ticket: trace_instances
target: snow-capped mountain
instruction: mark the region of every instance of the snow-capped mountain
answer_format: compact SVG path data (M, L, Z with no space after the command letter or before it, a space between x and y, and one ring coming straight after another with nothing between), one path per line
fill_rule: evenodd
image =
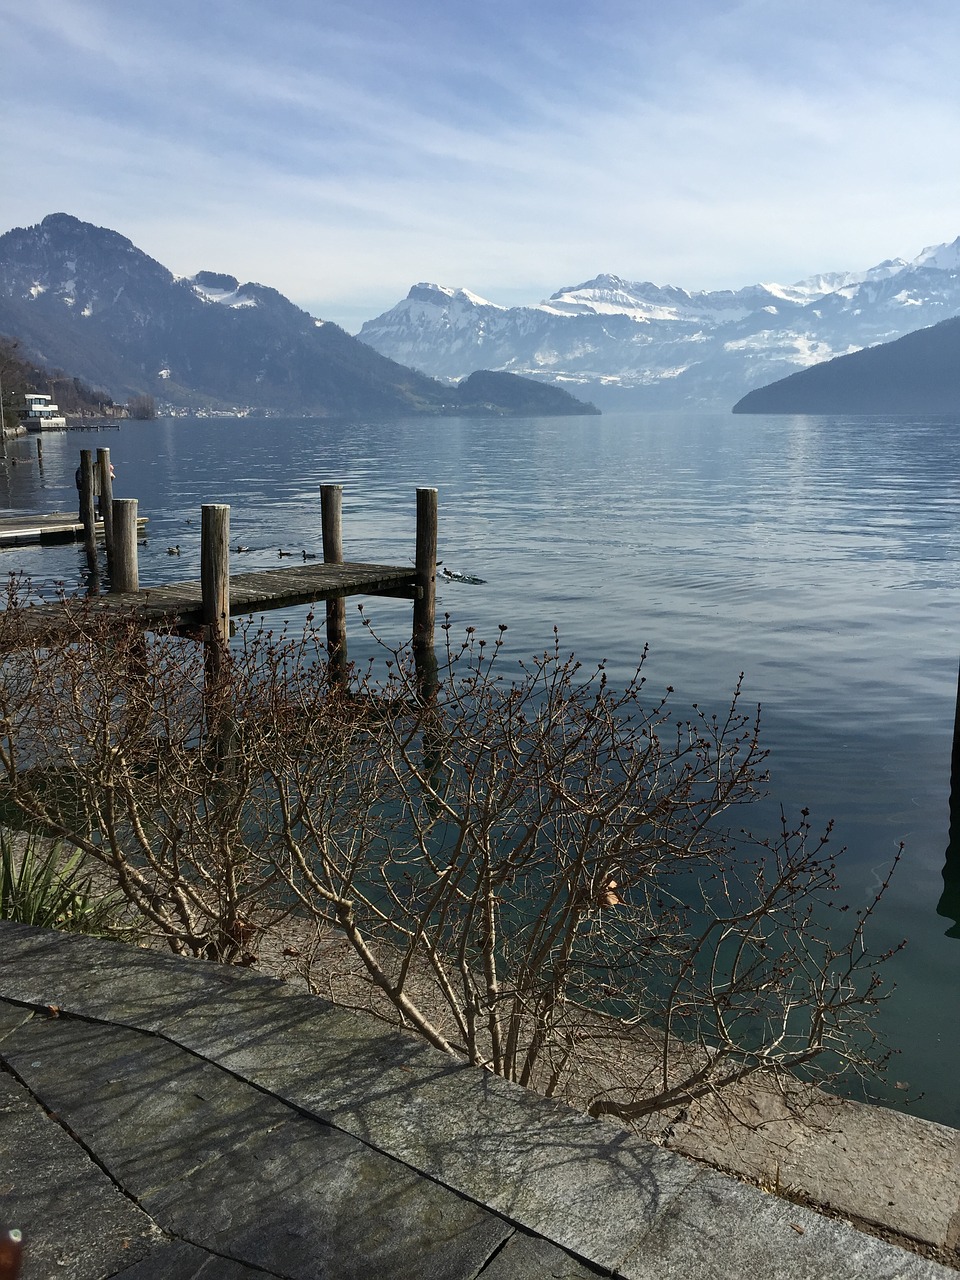
M60 212L29 228L16 228L0 236L0 333L21 341L25 353L41 364L58 366L119 398L146 392L167 403L191 408L244 406L347 418L370 414L500 414L522 416L577 414L594 410L561 389L495 373L468 379L455 389L387 359L334 324L313 318L273 288L208 270L180 279L121 235ZM480 301L464 293L465 305Z
M581 391L600 404L632 403L660 407L728 408L747 391L819 362L899 337L960 313L960 237L954 243L927 247L914 260L890 259L864 271L822 274L787 285L765 282L734 291L689 292L679 287L628 281L609 273L562 289L535 306L504 308L464 290L420 282L396 307L363 325L358 337L383 354L435 376L458 378L479 364L539 378Z
M334 325L314 319L272 288L210 271L180 279L117 232L60 213L47 216L36 226L14 229L0 236L0 331L20 339L26 351L43 363L63 367L120 398L146 391L169 403L194 407L245 405L344 415L366 412L413 412L442 401L447 389L378 355Z

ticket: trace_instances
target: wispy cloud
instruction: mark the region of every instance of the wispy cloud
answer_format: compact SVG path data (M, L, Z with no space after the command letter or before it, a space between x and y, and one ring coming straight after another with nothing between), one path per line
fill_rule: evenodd
M179 272L213 267L273 284L312 310L356 323L391 304L421 277L466 285L499 301L531 300L601 270L701 288L870 263L960 233L956 64L960 46L960 10L939 0L921 0L909 7L878 0L783 5L782 0L675 0L668 10L628 0L600 0L589 8L569 0L467 4L464 0L277 2L165 0L139 7L122 0L2 0L0 30L7 83L30 66L46 91L9 97L4 109L3 152L10 180L0 192L0 224L23 225L59 208L116 229Z

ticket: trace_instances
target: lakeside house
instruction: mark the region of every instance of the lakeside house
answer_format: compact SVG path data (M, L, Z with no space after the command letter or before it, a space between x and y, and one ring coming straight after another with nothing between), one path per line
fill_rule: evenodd
M66 429L66 419L60 414L58 405L52 402L52 396L40 393L28 392L24 394L24 406L19 412L22 425L29 431L62 430Z

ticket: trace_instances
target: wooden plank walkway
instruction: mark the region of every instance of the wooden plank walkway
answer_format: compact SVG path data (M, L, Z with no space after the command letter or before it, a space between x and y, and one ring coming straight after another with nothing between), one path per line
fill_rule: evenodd
M44 544L83 540L83 525L78 516L69 513L15 514L0 515L0 547L30 544ZM96 523L96 536L103 537L103 523L99 519ZM138 528L143 529L148 521L145 517L138 520Z
M414 600L417 596L416 568L355 562L336 564L319 562L286 568L237 574L230 577L230 616L240 616L354 595L379 595ZM52 640L82 626L84 616L134 616L145 629L170 627L192 633L202 626L202 593L199 579L141 589L136 592L112 594L34 605L21 612L22 640Z
M389 596L413 601L412 633L414 647L428 667L433 659L437 549L437 489L418 488L415 563L402 566L342 561L341 485L322 485L321 490L321 522L325 560L269 570L230 574L229 505L205 503L201 508L201 573L195 580L143 587L139 582L136 530L137 500L112 500L113 532L110 574L111 594L67 597L0 613L0 650L9 651L23 646L60 644L100 619L125 619L144 630L172 630L205 643L216 661L230 635L229 618L322 601L326 602L326 631L331 663L344 664L347 653L343 597L355 595ZM0 547L4 533L17 540L39 540L41 534L78 537L84 535L84 521L56 514L38 517L14 516L5 523L0 516ZM93 522L93 462L90 450L83 450L81 460L88 563L96 584L96 551L89 533ZM109 493L109 450L98 450L97 464L105 493Z

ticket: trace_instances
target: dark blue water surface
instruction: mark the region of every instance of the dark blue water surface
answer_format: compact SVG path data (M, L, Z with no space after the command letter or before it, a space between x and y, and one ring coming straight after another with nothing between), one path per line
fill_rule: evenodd
M960 418L770 417L650 414L539 420L413 420L345 425L302 420L182 420L124 424L120 430L45 435L41 467L34 437L11 442L0 505L17 510L72 510L79 448L109 446L117 474L115 496L136 497L149 521L149 545L141 550L141 585L198 576L200 503L229 502L233 539L256 549L235 561L237 571L279 566L278 549L320 552L320 484L343 483L345 558L395 563L413 561L416 486L439 487L441 558L451 569L486 579L485 585L441 584L439 610L491 636L503 621L512 654L545 648L557 623L563 644L589 663L605 657L614 676L624 677L648 642L650 690L674 685L677 710L695 700L722 711L742 670L747 701L762 704L773 797L794 812L807 804L817 825L836 818L838 843L847 845L844 878L854 904L865 903L903 839L907 852L871 935L877 949L907 937L909 946L888 967L896 989L882 1011L883 1032L901 1052L892 1069L890 1102L934 1119L960 1126L956 1060L960 1043L960 937L945 936L955 921L938 913L948 839L950 758L960 652ZM46 583L80 581L83 553L71 546L3 550L2 563ZM410 604L369 599L364 607L387 640L409 637ZM358 654L361 627L349 622Z

